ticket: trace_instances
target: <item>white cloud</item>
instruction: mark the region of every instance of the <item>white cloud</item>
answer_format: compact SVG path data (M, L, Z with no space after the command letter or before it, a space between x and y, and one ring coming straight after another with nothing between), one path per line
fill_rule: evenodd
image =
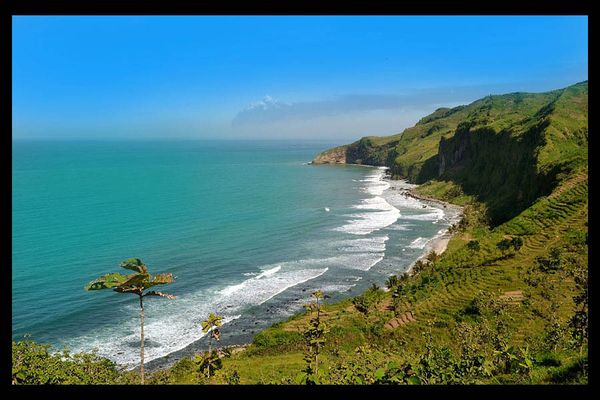
M472 96L466 97L464 91L443 90L420 90L410 94L400 95L378 94L352 94L340 96L330 99L287 103L267 95L262 100L252 103L237 113L231 122L232 134L239 137L290 138L318 138L349 139L369 135L387 135L401 132L406 128L412 126L420 119L440 107L452 107L470 102L460 100L471 97L474 101Z

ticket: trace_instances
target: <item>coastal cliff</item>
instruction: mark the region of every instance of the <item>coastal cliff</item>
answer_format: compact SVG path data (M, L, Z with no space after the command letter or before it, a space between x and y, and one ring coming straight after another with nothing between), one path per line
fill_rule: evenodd
M346 145L327 150L317 155L312 162L314 164L343 164L347 163L346 153L348 146Z
M458 192L473 196L486 205L492 222L496 224L509 220L534 203L538 198L548 195L565 175L587 165L587 150L588 138L587 113L588 83L586 81L562 89L541 93L525 93L521 92L485 97L470 104L452 108L440 108L400 134L382 137L368 136L350 144L325 151L314 158L313 164L339 163L387 166L393 179L405 179L412 183L422 184L432 180L452 183Z
M395 154L391 145L383 146L378 145L377 141L377 137L365 137L351 144L341 146L327 150L317 155L312 162L314 164L352 164L363 165L386 166L393 161Z

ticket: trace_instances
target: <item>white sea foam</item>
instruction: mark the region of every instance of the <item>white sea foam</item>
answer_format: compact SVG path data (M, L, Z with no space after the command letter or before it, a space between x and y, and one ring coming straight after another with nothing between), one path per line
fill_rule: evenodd
M288 289L316 278L325 274L330 268L367 271L383 259L387 235L370 238L339 241L345 249L343 254L332 257L296 260L263 266L261 274L248 273L249 278L221 289L209 289L194 293L181 295L175 302L148 302L144 305L147 311L145 328L146 342L145 360L149 361L184 348L204 336L198 325L211 311L223 315L225 324L240 317L247 307L262 304ZM137 313L137 308L133 305L127 305L125 311L133 317L122 324L103 327L69 341L68 345L75 351L88 351L92 348L96 348L99 355L114 359L117 363L134 367L139 361L139 320L134 317ZM332 284L323 288L327 291L345 292L355 285Z
M413 225L405 224L394 224L386 228L387 229L399 231L411 231L410 226L412 226Z
M440 209L434 208L429 212L422 214L406 215L402 215L402 220L413 220L428 221L437 222L444 218L444 211Z
M390 183L383 181L380 180L381 175L380 174L378 178L373 178L373 180L365 180L365 181L370 183L364 188L363 187L363 191L369 194L376 196L380 196L384 191L390 187Z
M274 267L270 266L260 274L235 285L231 285L219 291L212 289L179 296L177 300L172 302L157 302L149 301L145 303L146 313L145 335L147 339L145 357L147 362L183 348L204 336L199 326L201 321L212 311L224 316L225 323L240 317L247 306L260 305L289 288L316 278L325 273L329 268L309 269L287 269L283 263ZM114 360L118 363L132 366L139 362L139 322L137 318L131 318L123 323L100 328L72 340L67 344L75 351L87 351L91 348L98 348L98 354ZM135 317L137 309L133 306L127 306L125 311Z
M415 209L423 209L423 207L424 203L418 199L412 197L405 194L400 194L394 197L394 204L398 203L399 206Z
M354 205L353 204L352 208L357 209L369 210L373 210L390 211L396 207L391 206L384 198L377 196L372 198L363 199L360 204Z
M219 292L222 295L228 296L250 285L257 280L267 277L271 276L281 270L281 266L279 265L273 268L265 270L252 278L239 284L229 286Z
M258 305L262 304L276 296L289 288L308 281L324 274L329 268L326 268L322 270L305 270L295 276L296 279L300 276L300 277L304 277L300 280L291 280L287 281L284 278L280 279L281 286L274 285L278 288L274 291L272 286L267 286L264 291L266 293L273 292L269 296L257 303ZM318 271L315 275L314 271ZM254 287L253 290L257 290Z
M345 225L333 229L333 230L358 235L366 235L390 225L396 221L400 215L400 211L395 207L389 204L384 198L380 197L386 189L390 187L389 183L382 180L385 170L379 169L374 173L361 180L367 184L361 189L374 197L361 200L359 204L353 205L352 208L371 212L351 214L345 215L350 218Z
M419 237L418 238L412 241L408 246L410 248L423 249L427 243L431 240L431 238L427 238Z
M281 270L281 266L279 265L275 267L270 269L265 270L257 276L256 277L255 279L259 279L261 278L270 276L276 273Z
M361 213L346 215L351 218L345 225L335 228L333 230L358 235L366 235L386 227L394 223L400 215L399 210L394 207L387 211L375 211L368 213Z
M222 295L228 296L239 290L240 290L245 287L245 282L235 285L229 286L219 292ZM251 279L256 279L256 277L255 277Z
M326 285L321 288L322 292L327 294L328 293L335 292L342 293L347 291L353 287L357 285L353 284L349 285L337 284L333 284L329 285Z
M353 253L345 254L335 257L329 258L330 262L334 263L338 268L345 269L356 269L364 271L368 271L369 270L378 263L384 258L384 252L380 253Z
M318 268L320 269L324 268L333 270L348 269L356 269L366 271L370 269L380 261L384 255L384 251L379 252L350 252L344 253L331 257L298 260L282 263L282 266L287 269L288 267L295 270L304 269L313 270Z
M364 252L377 253L384 252L386 248L385 242L390 239L388 236L373 236L375 237L356 239L338 241L331 244L337 251L355 253L366 253Z

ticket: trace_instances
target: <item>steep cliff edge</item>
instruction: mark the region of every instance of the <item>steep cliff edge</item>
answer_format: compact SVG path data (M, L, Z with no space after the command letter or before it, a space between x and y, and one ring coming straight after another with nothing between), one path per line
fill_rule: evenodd
M351 144L342 146L327 150L317 155L312 162L314 164L338 164L342 163L349 164L384 166L390 165L396 155L394 151L393 145L389 144L383 145L379 145L377 141L380 138L374 137L365 137Z
M468 105L451 108L440 108L400 134L384 137L368 136L348 145L329 150L318 155L313 163L343 163L388 166L393 177L407 179L415 184L435 180L451 182L459 185L462 192L473 196L486 205L492 220L497 223L510 219L541 197L546 195L565 177L576 170L587 167L588 124L588 83L586 81L562 89L541 93L513 93L482 98Z
M318 154L312 162L314 164L343 164L347 163L346 152L348 145L337 147Z

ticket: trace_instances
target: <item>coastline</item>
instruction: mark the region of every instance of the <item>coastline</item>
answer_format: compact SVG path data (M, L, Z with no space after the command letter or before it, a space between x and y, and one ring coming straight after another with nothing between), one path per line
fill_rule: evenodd
M434 237L429 243L421 257L414 261L405 272L412 276L416 275L413 268L418 261L425 261L431 252L435 252L438 256L444 253L448 246L449 242L454 235L446 229L444 233L438 237ZM420 197L414 194L409 191L408 195L419 200L439 204L444 206L444 208L454 208L457 212L454 218L453 224L459 221L463 215L464 208L456 205L439 200L425 197Z
M413 190L420 185L409 183L405 180L392 179L388 177L384 180L391 184L389 190L396 190L401 194L415 199L429 206L441 206L445 214L448 209L453 215L451 218L452 224L457 222L463 217L464 207L437 199L416 194ZM404 272L411 276L416 275L413 268L418 261L425 261L428 255L434 251L438 256L446 251L449 242L454 235L446 230L438 236L432 238L425 247L423 254L412 263Z
M384 176L381 180L390 184L386 191L393 191L398 194L405 196L411 197L428 206L442 210L446 216L449 210L451 224L459 220L462 216L463 207L432 198L427 198L416 195L411 191L419 185L409 183L405 180L390 179L389 176ZM434 251L438 254L442 254L447 248L449 242L453 235L448 232L447 227L444 232L432 237L426 244L421 255L406 267L403 266L398 268L407 268L402 271L397 269L394 273L399 275L405 273L412 277L417 274L413 267L418 261L422 261L426 259L427 255ZM189 355L187 351L181 353L177 356L173 357L173 353L153 360L145 364L146 370L153 372L170 368L176 361ZM234 353L240 353L245 351L253 342L251 338L246 342L229 343L221 347L219 354L224 355L222 349L229 349ZM384 167L369 165L357 165L362 167L388 169ZM131 369L135 370L136 366Z

